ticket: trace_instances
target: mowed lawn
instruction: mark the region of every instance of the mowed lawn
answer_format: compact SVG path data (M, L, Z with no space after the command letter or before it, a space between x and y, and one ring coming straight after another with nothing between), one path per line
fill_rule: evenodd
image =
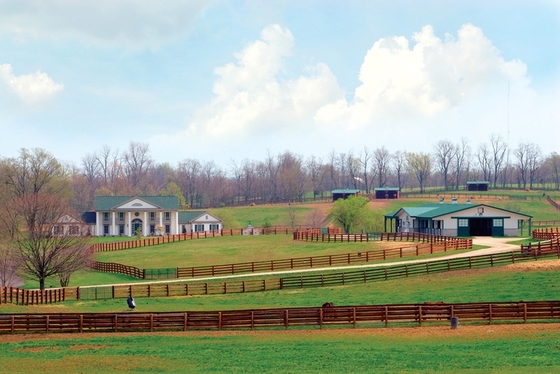
M334 287L322 287L291 290L180 297L148 298L136 297L136 311L143 312L222 310L255 309L283 307L317 307L326 302L333 302L336 306L353 305L422 303L428 301L443 301L448 303L469 302L479 302L557 300L560 287L560 274L557 270L560 266L560 260L545 260L537 263L551 267L555 270L544 270L518 271L534 263L512 265L494 268L460 271L384 281ZM1 306L3 312L31 313L46 312L124 312L128 310L125 299L110 299L89 301L70 301L58 304L30 306L18 306L7 304Z
M371 329L345 330L337 329L302 331L232 332L128 334L97 335L91 334L40 337L33 339L18 337L8 342L0 342L0 358L3 372L16 373L50 372L57 373L128 373L151 372L178 373L416 373L554 373L560 370L560 332L558 326L536 325L528 329L524 325L511 326L484 326L462 327L454 331L447 327L427 328Z
M292 235L280 234L276 235L238 236L228 236L189 240L161 245L126 250L96 253L95 260L105 262L114 262L142 268L153 268L184 267L252 262L325 255L354 252L363 252L387 247L387 243L374 242L354 243L322 243L293 240ZM392 243L392 247L407 247L416 245L416 243L407 242Z

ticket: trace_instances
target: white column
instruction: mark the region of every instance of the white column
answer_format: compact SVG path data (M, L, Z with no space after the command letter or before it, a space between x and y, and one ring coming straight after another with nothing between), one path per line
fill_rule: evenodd
M175 214L175 222L174 227L175 225L175 230L174 234L179 234L180 232L179 228L178 211L176 211Z
M118 235L118 234L115 227L115 217L116 213L114 210L112 213L111 211L112 224L109 233L113 235Z
M150 235L149 228L149 223L147 217L148 217L148 213L145 211L144 210L143 218L143 222L142 226L143 236L148 236Z
M97 236L101 236L100 233L100 228L102 227L102 223L101 216L102 216L100 212L96 212L96 218L95 235Z
M126 230L128 236L132 236L131 216L131 212L126 212L127 229Z
M163 226L163 212L161 211L159 211L159 226Z

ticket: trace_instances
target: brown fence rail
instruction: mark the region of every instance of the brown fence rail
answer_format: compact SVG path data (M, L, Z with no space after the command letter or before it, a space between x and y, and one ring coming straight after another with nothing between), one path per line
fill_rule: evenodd
M526 245L521 245L521 252L526 255L535 256L539 256L549 254L555 254L560 253L560 235L554 235L550 240L542 242L535 243L531 243Z
M560 247L556 245L547 246L541 245L540 250L538 246L532 246L533 250L528 250L451 259L439 260L410 264L401 264L384 267L379 267L343 272L315 274L277 278L204 282L181 282L149 284L138 284L107 286L93 286L75 287L60 289L51 289L43 291L29 290L7 287L0 287L0 303L10 303L26 305L30 305L69 300L91 300L125 298L129 296L140 297L158 297L225 294L232 293L260 292L274 290L296 289L346 285L380 281L453 271L492 267L542 259L560 258ZM62 292L62 297L58 298L45 296L45 292Z
M292 327L307 326L322 328L329 325L339 325L349 327L388 327L392 325L416 323L420 326L427 323L448 323L453 316L464 322L511 323L515 322L546 321L558 322L560 318L560 301L537 301L527 302L458 303L454 304L436 303L393 305L376 305L275 309L179 312L145 313L136 312L122 313L90 313L76 314L70 313L48 314L0 314L0 334L35 333L129 332L140 332L206 330L246 330L280 328L288 329Z
M196 239L201 239L226 236L243 236L244 229L231 229L227 230L219 230L195 232L173 235L166 235L143 238L144 239L122 241L99 243L94 244L90 247L92 251L97 252L122 250L150 246ZM290 234L296 229L283 227L272 227L270 228L259 229L261 234L288 235Z
M551 240L560 238L560 228L542 228L540 229L534 229L532 232L532 236L534 239L541 240Z
M559 204L555 201L548 195L547 196L547 202L553 206L558 210L560 209L560 204Z
M357 264L383 260L430 254L472 248L472 239L433 236L417 233L393 233L380 235L382 240L399 241L406 241L417 240L430 243L406 247L331 255L262 261L193 267L179 267L170 271L166 269L165 276L161 276L157 269L143 269L116 263L93 262L91 266L94 270L128 275L139 279L184 278L206 277L270 271L279 271L305 268L322 267ZM332 242L341 241L359 242L368 240L366 235L320 234L311 229L304 232L293 232L294 240L307 240L312 241L325 240L325 237L332 238Z

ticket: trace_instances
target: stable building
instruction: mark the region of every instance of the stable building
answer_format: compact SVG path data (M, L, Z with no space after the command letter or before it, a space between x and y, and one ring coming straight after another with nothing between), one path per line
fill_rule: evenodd
M359 195L360 190L356 189L336 189L331 191L333 201L335 201L339 199L346 199L350 196L355 196Z
M400 188L396 187L377 187L379 188L374 188L375 198L378 199L398 199L400 196Z
M531 222L532 216L485 204L428 204L416 207L404 207L395 212L385 215L385 231L396 232L412 232L436 235L465 237L472 236L519 236L524 227L529 227L527 232L531 232Z
M467 190L470 191L488 191L489 187L489 182L487 181L468 181L466 182L467 186Z

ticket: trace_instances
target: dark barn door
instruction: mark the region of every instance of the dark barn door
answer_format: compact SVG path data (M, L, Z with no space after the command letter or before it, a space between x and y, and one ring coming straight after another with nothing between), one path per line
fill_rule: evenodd
M492 218L470 218L470 236L492 236Z

